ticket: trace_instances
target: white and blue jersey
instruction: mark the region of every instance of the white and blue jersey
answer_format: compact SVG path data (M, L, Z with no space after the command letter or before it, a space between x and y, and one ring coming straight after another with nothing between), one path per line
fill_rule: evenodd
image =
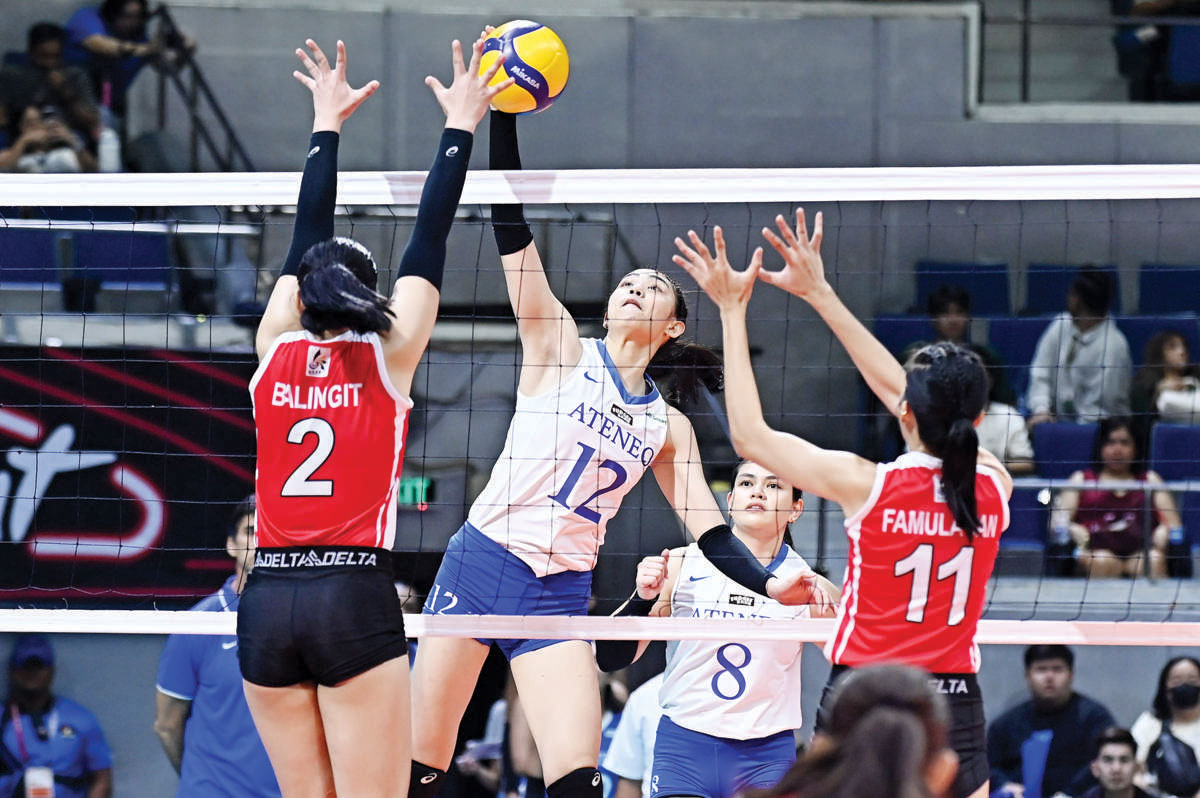
M526 563L538 577L566 571L589 571L594 567L608 520L617 512L623 499L661 450L668 433L667 405L648 376L642 396L628 393L601 339L583 339L581 360L556 387L534 397L518 392L515 412L502 450L487 484L472 506L467 523Z
M218 798L235 795L247 798L278 798L280 792L274 773L247 706L237 656L237 636L170 635L164 648L157 675L157 689L168 696L192 702L185 729L185 742L177 797L182 798ZM191 611L208 612L236 612L239 597L234 588L235 577L231 576L219 591L196 604Z
M724 797L749 789L773 787L796 759L793 731L801 727L801 643L785 637L775 641L748 643L681 640L667 643L667 664L659 700L663 713L658 726L650 786L650 798L678 796ZM786 606L741 586L721 574L694 543L685 548L671 598L672 617L792 619L809 616L808 606ZM783 577L810 568L794 550L784 545L767 569Z
M681 727L728 739L747 740L801 728L801 643L785 638L776 641L747 643L680 640L668 643L665 679L660 699L664 714ZM693 542L684 552L671 599L671 617L792 619L809 616L808 606L786 606L743 587L722 575ZM783 577L810 569L802 557L785 544L767 569Z
M38 719L24 713L12 716L10 707L3 712L1 742L4 748L3 759L15 770L0 777L0 795L13 795L24 769L30 767L49 767L55 775L55 798L85 798L91 774L112 768L112 755L98 721L90 711L70 699L56 695L48 712Z

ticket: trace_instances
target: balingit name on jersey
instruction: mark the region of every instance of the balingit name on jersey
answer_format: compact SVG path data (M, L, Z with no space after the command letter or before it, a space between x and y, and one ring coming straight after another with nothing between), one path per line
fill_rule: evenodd
M885 533L935 537L963 535L963 531L946 511L908 510L892 508L885 508L882 512L881 532ZM980 527L974 535L986 538L998 537L1001 518L997 514L982 514L979 519Z
M614 402L611 409L612 415L606 414L602 411L585 403L581 403L567 415L583 425L596 432L602 437L616 444L622 450L639 459L644 466L648 466L654 459L656 452L652 447L645 446L643 440L632 432L622 427L620 421L630 425L633 421L632 415Z
M296 385L276 381L273 386L271 404L275 406L309 410L345 407L360 407L360 393L363 383L344 383L329 385Z

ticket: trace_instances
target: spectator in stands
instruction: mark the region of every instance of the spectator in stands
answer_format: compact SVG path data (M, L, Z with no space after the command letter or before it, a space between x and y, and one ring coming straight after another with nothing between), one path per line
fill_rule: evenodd
M67 61L84 66L89 71L97 94L105 105L119 118L123 118L126 110L126 95L129 87L142 68L172 50L194 48L191 40L185 37L166 42L161 36L148 37L146 30L150 15L147 0L105 0L98 6L85 6L74 13L67 22L68 46Z
M154 728L174 769L180 775L177 798L204 798L215 794L248 798L279 798L280 792L273 770L245 701L237 655L237 636L173 634L167 639L158 669ZM235 612L247 576L252 569L255 552L255 502L253 494L237 505L225 540L225 551L233 560L234 572L219 590L191 608L197 612Z
M1007 371L999 354L992 347L969 341L971 322L971 297L966 289L958 285L942 284L932 291L927 300L927 312L936 335L936 341L949 341L969 348L978 355L992 377L993 381L990 393L995 400L1010 405L1016 405L1016 396L1008 378ZM919 341L907 345L900 358L901 362L906 362L913 353L933 341Z
M987 366L989 381L989 401L977 430L979 445L1002 460L1012 475L1032 474L1034 468L1034 453L1024 419L1013 405L1000 400L995 389L997 372L1003 372L1003 367Z
M1128 343L1109 314L1114 288L1112 276L1092 266L1083 266L1071 284L1067 296L1067 310L1052 321L1038 341L1030 368L1030 382L1027 398L1031 427L1046 420L1093 422L1105 417L1128 414L1132 366Z
M1133 783L1139 766L1136 759L1136 742L1128 730L1114 726L1106 729L1097 738L1095 746L1095 757L1090 765L1091 773L1099 783L1083 794L1078 798L1152 798L1149 794Z
M1131 396L1131 403L1137 420L1143 422L1146 431L1155 420L1178 424L1200 424L1200 367L1192 363L1186 342L1181 334L1173 330L1164 330L1155 334L1147 344L1144 365L1135 378Z
M91 712L76 702L53 693L51 688L55 674L55 656L50 641L41 634L26 634L17 638L10 659L10 687L0 739L0 795L22 796L39 794L34 788L39 785L57 798L112 798L112 756L99 723Z
M97 170L98 164L96 156L88 150L80 136L69 129L57 115L51 106L44 110L30 105L20 115L9 145L0 144L0 172L43 173L71 173Z
M1164 788L1172 775L1162 771L1163 758L1149 756L1152 750L1166 732L1184 745L1191 748L1196 759L1200 759L1200 661L1190 656L1179 656L1169 660L1160 672L1151 710L1142 713L1133 724L1131 732L1137 743L1137 760L1146 770L1146 785L1149 789ZM1200 789L1200 783L1196 783L1177 794L1190 796ZM1187 780L1187 773L1177 773L1173 775Z
M650 798L652 794L650 776L652 770L654 746L658 724L662 714L658 696L665 677L660 672L634 690L630 695L605 756L602 761L602 769L618 777L614 798Z
M1050 521L1053 539L1064 540L1069 536L1076 546L1076 558L1084 573L1092 577L1138 576L1143 570L1148 494L1142 490L1113 489L1101 487L1107 481L1134 481L1152 484L1163 482L1158 474L1142 467L1133 422L1127 417L1111 417L1101 421L1098 427L1091 468L1073 473L1068 482L1082 486L1077 490L1064 490L1060 495ZM1152 503L1158 522L1151 535L1150 558L1151 575L1157 578L1166 577L1166 549L1172 530L1179 530L1177 536L1182 538L1182 521L1172 496L1168 491L1152 491Z
M991 784L994 791L1007 790L1013 798L1019 798L1025 794L1024 774L1033 763L1023 762L1022 747L1036 732L1049 731L1051 735L1039 794L1049 797L1059 792L1077 796L1095 784L1090 768L1094 755L1093 742L1103 730L1115 724L1112 715L1103 705L1073 690L1074 653L1065 645L1034 645L1026 648L1024 655L1025 672L1030 698L999 715L988 728L988 755L991 766Z
M28 29L26 63L10 64L0 70L0 98L18 116L31 106L39 109L43 116L53 113L94 151L101 124L99 109L87 75L81 68L66 65L63 58L67 32L60 26L49 22L39 22Z
M1118 53L1118 71L1129 80L1129 99L1133 101L1191 100L1197 99L1193 87L1179 87L1171 84L1166 62L1173 26L1141 25L1126 25L1119 28L1113 43ZM1200 0L1111 0L1113 15L1142 17L1153 16L1183 17L1200 15Z

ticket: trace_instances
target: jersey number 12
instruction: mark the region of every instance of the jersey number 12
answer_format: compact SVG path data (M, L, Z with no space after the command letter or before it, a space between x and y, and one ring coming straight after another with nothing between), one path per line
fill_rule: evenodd
M564 484L555 494L548 497L562 506L572 510L578 515L593 523L599 523L601 517L599 513L587 505L602 495L617 489L627 480L628 476L626 469L618 463L609 459L602 461L598 467L613 472L614 478L610 484L595 491L578 505L572 508L567 502L588 465L598 450L581 442L576 443L582 450Z

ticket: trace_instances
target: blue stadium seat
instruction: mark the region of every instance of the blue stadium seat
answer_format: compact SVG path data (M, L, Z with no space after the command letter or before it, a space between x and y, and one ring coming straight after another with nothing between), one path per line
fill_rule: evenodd
M1066 297L1069 286L1079 269L1079 265L1042 263L1030 263L1026 272L1026 299L1022 312L1029 315L1058 313L1066 309ZM1121 309L1121 301L1119 275L1115 265L1098 265L1098 269L1109 274L1113 278L1114 294L1111 311L1118 314Z
M99 281L104 288L118 290L127 287L167 286L170 278L169 248L167 235L163 233L145 233L106 231L82 231L75 233L75 254L76 276Z
M1168 313L1194 313L1200 310L1200 266L1144 263L1139 271L1139 312L1144 315Z
M59 282L59 271L57 266L56 247L64 234L46 229L9 228L0 226L0 284L55 284Z
M1092 466L1092 456L1098 425L1094 423L1080 424L1065 422L1047 422L1036 425L1033 429L1033 442L1036 469L1039 476L1051 479L1065 479L1076 471Z
M1200 27L1192 25L1175 25L1170 28L1168 48L1166 56L1166 89L1170 96L1182 99L1181 94L1192 99L1200 86Z
M887 349L898 357L909 344L919 341L933 341L937 337L927 315L882 315L875 318L872 326L875 337L882 342Z
M1048 508L1038 501L1039 490L1029 489L1014 490L1009 504L1010 514L1010 527L1001 537L1001 546L1011 548L1018 547L1022 548L1041 547L1045 544Z
M916 265L917 294L914 311L925 312L928 297L938 286L946 284L963 286L970 294L972 302L972 315L977 316L1004 316L1011 313L1008 268L1006 263L945 262L929 260L919 260Z
M1029 380L1029 368L1037 342L1051 321L1051 317L1009 317L990 319L989 326L988 343L1002 357L1008 368L1011 383L1019 398L1023 397L1027 389Z
M1166 480L1200 480L1200 426L1158 423L1152 430L1149 451L1148 466ZM1190 492L1176 497L1181 513L1186 536L1178 546L1181 551L1169 551L1169 568L1174 576L1192 576L1188 542L1200 543L1200 493Z
M1178 332L1183 338L1193 358L1200 355L1200 325L1197 314L1193 312L1166 315L1148 316L1118 316L1113 319L1127 339L1134 368L1140 367L1145 361L1145 350L1150 338L1160 331L1171 330Z

